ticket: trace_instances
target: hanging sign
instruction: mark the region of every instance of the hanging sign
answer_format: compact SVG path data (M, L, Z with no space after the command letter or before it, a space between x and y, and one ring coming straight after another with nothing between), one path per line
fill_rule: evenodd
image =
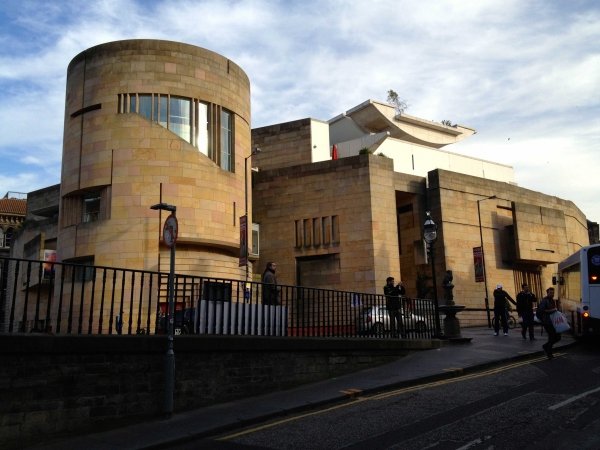
M164 223L163 230L163 240L165 244L169 247L173 247L176 243L178 232L178 222L176 217L174 214L170 214L166 219Z

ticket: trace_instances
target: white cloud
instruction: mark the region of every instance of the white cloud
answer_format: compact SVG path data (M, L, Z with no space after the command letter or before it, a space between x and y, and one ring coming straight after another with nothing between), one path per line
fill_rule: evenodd
M94 45L119 39L148 38L180 41L210 49L233 60L250 76L252 92L252 126L260 126L307 117L326 120L370 98L385 100L387 89L394 89L411 105L407 113L433 120L447 119L477 129L478 134L451 150L514 166L519 185L574 201L592 220L600 220L600 207L592 197L599 187L593 172L595 155L600 154L600 96L596 93L600 82L600 5L590 0L562 2L507 0L480 0L422 2L418 0L345 0L292 2L280 0L205 0L201 1L105 0L92 2L35 0L20 2L8 0L0 30L0 123L8 124L0 135L0 188L7 184L6 161L19 166L16 179L27 180L31 169L47 160L53 167L61 152L66 68L73 56ZM573 183L573 179L586 179L585 187Z

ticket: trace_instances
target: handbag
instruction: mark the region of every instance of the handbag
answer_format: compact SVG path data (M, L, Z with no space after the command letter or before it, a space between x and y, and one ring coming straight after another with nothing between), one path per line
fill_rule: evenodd
M559 311L555 311L549 315L549 317L554 328L557 333L562 333L568 331L570 328L566 317L563 313Z

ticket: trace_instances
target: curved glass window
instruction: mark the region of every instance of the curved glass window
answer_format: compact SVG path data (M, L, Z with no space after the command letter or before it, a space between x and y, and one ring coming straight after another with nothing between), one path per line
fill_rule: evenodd
M225 170L234 172L234 120L233 113L225 110L218 105L206 103L196 99L174 96L167 94L125 94L119 94L118 113L136 113L168 129L195 147Z

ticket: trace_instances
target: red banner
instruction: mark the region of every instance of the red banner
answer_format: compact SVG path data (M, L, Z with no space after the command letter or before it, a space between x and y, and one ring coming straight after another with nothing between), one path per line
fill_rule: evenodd
M475 281L478 282L484 282L484 264L482 247L474 247L473 250L474 265Z
M239 265L240 267L248 265L247 227L247 216L245 215L240 217L240 246Z

